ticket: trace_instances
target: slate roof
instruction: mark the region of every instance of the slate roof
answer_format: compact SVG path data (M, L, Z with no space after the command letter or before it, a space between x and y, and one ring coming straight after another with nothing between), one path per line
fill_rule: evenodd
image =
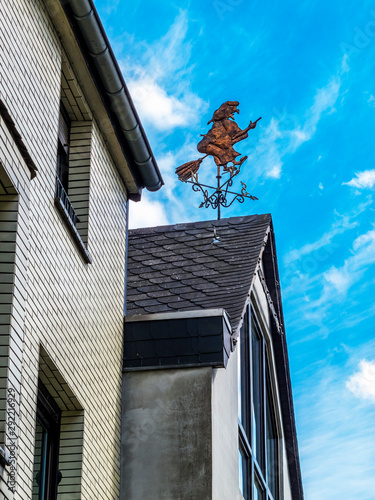
M229 315L233 333L237 330L266 234L271 221L271 214L265 214L190 223L139 229L129 231L127 281L127 315L202 309L207 308L224 308ZM219 243L213 243L215 227Z

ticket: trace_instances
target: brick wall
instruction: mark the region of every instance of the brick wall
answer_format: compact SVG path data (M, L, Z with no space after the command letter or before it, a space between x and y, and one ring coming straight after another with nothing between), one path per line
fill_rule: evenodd
M82 458L79 468L82 479L75 493L64 486L59 494L60 499L117 499L119 495L120 431L120 402L126 223L126 192L94 118L92 124L89 178L89 208L87 234L83 235L93 264L85 263L66 225L54 204L58 121L60 97L62 47L40 0L14 0L0 3L0 32L2 48L0 52L0 95L38 168L37 177L30 182L30 173L3 121L0 118L0 161L18 194L17 232L12 280L12 300L9 323L1 330L5 337L9 355L6 379L1 387L13 388L17 396L17 462L15 499L23 500L32 496L33 464L35 436L35 419L38 377L40 373L41 349L53 364L66 389L79 403L81 410L63 410L62 421L66 431L71 423L81 428L72 432L73 442L65 431L61 447L61 462L67 471L69 460L73 463L79 454Z

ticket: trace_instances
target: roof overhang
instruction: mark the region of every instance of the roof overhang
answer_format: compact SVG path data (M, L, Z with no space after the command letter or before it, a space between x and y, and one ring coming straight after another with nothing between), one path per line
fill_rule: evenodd
M52 21L57 31L74 72L84 93L89 105L128 191L130 200L139 201L143 187L153 192L158 190L164 183L147 138L104 30L92 0L44 0Z

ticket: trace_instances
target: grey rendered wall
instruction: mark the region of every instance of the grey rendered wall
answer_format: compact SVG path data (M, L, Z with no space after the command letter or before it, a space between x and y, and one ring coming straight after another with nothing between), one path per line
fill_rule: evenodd
M121 460L121 500L138 500L142 499L165 500L211 500L212 481L211 394L212 368L180 368L182 369L159 370L125 373L123 377L123 392Z

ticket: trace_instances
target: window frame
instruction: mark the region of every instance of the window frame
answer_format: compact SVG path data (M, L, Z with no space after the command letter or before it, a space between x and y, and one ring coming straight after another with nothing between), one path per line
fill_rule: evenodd
M58 485L61 480L61 474L59 470L59 450L60 438L61 416L61 411L41 380L39 378L38 387L37 405L36 416L36 422L42 427L43 431L42 444L41 448L44 449L45 445L45 456L41 458L41 463L40 467L44 469L43 474L44 478L43 487L38 483L38 500L57 500L57 491ZM40 487L45 492L41 497ZM34 469L36 456L34 448ZM44 441L47 436L47 442Z
M239 405L239 415L241 408L242 419L238 421L239 435L239 450L246 454L249 459L247 484L249 484L246 495L244 495L245 500L251 500L255 498L255 481L263 491L262 496L265 500L280 500L282 496L282 486L283 482L282 471L282 435L280 415L276 395L274 375L272 368L272 352L269 335L257 310L257 304L252 302L247 307L240 335L239 348L239 369L242 376L239 380L239 397L242 401ZM262 436L260 443L262 447L262 452L260 464L254 452L255 428L253 418L254 392L254 368L253 337L254 333L260 341L260 350L258 360L260 364L260 384L259 384L261 404L260 413ZM272 414L272 420L275 425L276 436L277 476L277 485L276 496L271 489L271 483L268 469L269 465L267 453L267 400L271 402ZM243 387L247 393L247 397L242 394ZM243 406L245 400L246 402L245 417ZM246 380L242 380L245 373Z
M68 228L80 252L86 263L93 263L90 255L78 231L77 226L79 219L68 196L69 186L69 167L70 141L72 122L62 102L60 102L57 149L56 170L56 184L54 201Z
M70 141L71 125L71 121L67 112L62 102L60 102L59 119L58 138L57 161L57 176L61 183L63 188L67 195L69 190L69 157Z

